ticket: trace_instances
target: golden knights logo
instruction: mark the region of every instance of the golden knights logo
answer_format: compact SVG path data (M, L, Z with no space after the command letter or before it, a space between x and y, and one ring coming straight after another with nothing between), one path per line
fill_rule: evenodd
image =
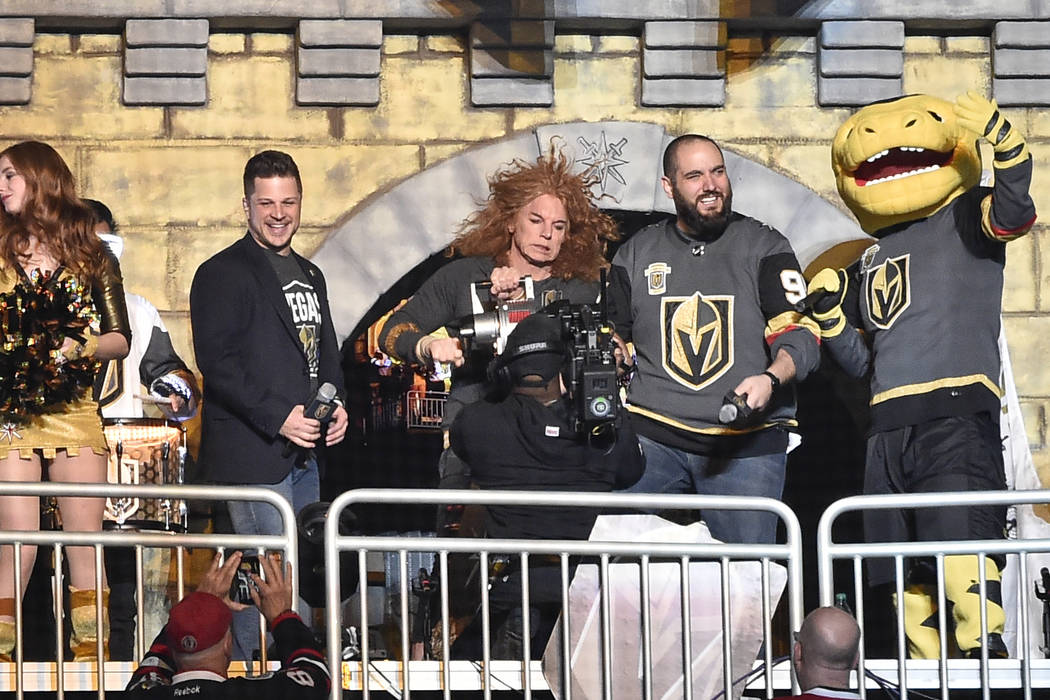
M733 299L732 295L720 296L703 296L698 292L689 297L671 297L661 300L661 322L663 330L662 349L662 360L665 371L678 382L694 390L699 390L711 384L724 374L733 364Z
M663 262L654 262L645 268L644 272L647 282L649 295L659 295L664 293L666 290L667 277L671 274L671 267Z
M879 265L869 270L865 276L867 302L869 319L874 326L881 329L888 329L910 304L910 285L909 280L910 254L905 254L895 258L888 258Z
M304 325L299 327L299 339L302 344L303 349L308 365L311 376L316 377L319 369L319 347L317 335L317 327L314 325Z
M560 290L546 290L543 294L540 303L540 308L541 308L561 299L562 295Z

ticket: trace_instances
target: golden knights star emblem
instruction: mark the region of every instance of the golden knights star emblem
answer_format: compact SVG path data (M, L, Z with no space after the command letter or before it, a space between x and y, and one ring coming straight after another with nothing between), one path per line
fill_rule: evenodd
M18 431L18 425L12 422L8 422L0 426L0 442L6 440L10 445L14 439L22 439L22 435Z
M733 299L732 295L718 296L704 296L697 292L689 297L671 297L661 300L661 324L664 331L662 341L662 359L664 370L679 383L694 390L699 390L711 384L724 374L733 364Z
M869 270L866 275L865 282L869 320L877 328L888 330L910 304L910 285L909 281L910 253L893 258L888 258L879 265Z

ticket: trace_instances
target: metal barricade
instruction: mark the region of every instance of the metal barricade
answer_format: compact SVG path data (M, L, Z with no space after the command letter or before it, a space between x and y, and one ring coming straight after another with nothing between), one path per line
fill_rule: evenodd
M278 510L284 523L284 535L263 536L198 534L152 531L111 531L89 532L57 531L0 531L0 546L14 545L14 591L22 588L20 567L21 545L50 547L55 554L55 620L56 658L60 658L65 635L62 608L62 559L64 548L72 546L94 547L96 592L102 589L103 547L136 547L139 561L141 547L173 548L177 551L178 598L184 595L183 549L191 547L218 549L253 549L284 552L287 561L298 562L298 543L295 514L287 500L272 490L256 487L170 485L166 486L122 485L97 483L0 482L0 496L61 497L114 497L200 500L221 502L236 501L255 501L268 503ZM53 692L64 698L70 675L77 690L96 690L99 698L105 698L107 690L122 690L134 668L134 664L119 662L89 662L57 664L49 662L26 664L23 657L23 615L21 598L15 594L16 639L13 688L4 686L1 690L13 690L19 700L24 697L26 672L33 674L35 690ZM143 621L143 593L141 571L137 571L138 621ZM298 572L292 565L293 608L298 607ZM96 593L96 629L102 629L102 597ZM141 624L135 644L139 653L150 640L142 640ZM103 639L101 633L97 637L97 658L103 658ZM261 670L268 667L264 643L261 647ZM265 635L265 623L261 620L260 634Z
M667 580L652 581L649 574L666 561L674 565L679 608L675 632L680 634L681 648L676 655L680 697L693 698L691 642L695 618L690 607L697 591L691 576L696 564L713 567L716 575L699 583L715 590L720 602L713 611L722 643L713 649L720 663L722 689L738 680L733 678L733 637L730 581L735 565L752 566L758 573L761 602L752 598L745 602L761 626L761 677L757 685L771 698L775 687L789 687L787 664L777 668L779 683L774 681L771 622L773 610L770 585L773 562L784 562L776 571L784 587L791 629L798 630L802 612L802 565L799 523L790 509L779 501L763 498L672 495L636 495L603 493L452 490L391 490L369 489L345 492L333 502L326 524L325 543L327 654L333 680L331 698L340 699L344 688L361 691L366 700L372 690L385 690L407 699L413 691L440 690L447 700L454 690L481 690L488 699L494 690L516 690L527 698L547 687L542 664L531 660L529 612L524 612L522 624L522 654L519 661L491 659L489 586L480 585L481 659L450 660L450 600L448 574L450 556L476 554L481 572L488 572L497 552L521 568L521 609L529 611L530 561L556 562L561 572L561 627L552 636L561 647L550 660L557 659L560 697L571 700L578 660L570 654L570 632L580 630L581 620L567 613L570 597L570 557L588 557L597 562L598 596L591 609L599 631L593 697L628 697L620 685L613 696L613 636L611 612L610 572L623 558L636 563L637 611L641 626L640 647L631 663L639 664L640 697L653 698L654 631L664 636L668 626L654 626L650 595L653 584L667 584ZM583 507L632 511L691 511L699 509L758 510L775 513L785 526L786 544L728 544L719 542L512 540L461 538L377 537L339 535L338 524L342 511L355 503ZM398 661L374 661L370 656L368 629L369 609L367 586L362 583L358 608L362 631L359 659L343 661L340 589L340 554L355 553L360 582L367 581L367 558L375 552L394 552L399 561L400 645ZM437 585L441 609L433 629L440 636L440 660L412 660L407 560L409 552L434 552L440 568ZM745 659L750 677L755 672L753 659Z
M371 432L379 432L397 430L403 426L403 409L399 398L380 395L370 406L368 429Z
M960 506L1037 504L1050 502L1050 490L1025 491L965 492L854 496L834 502L823 514L818 527L818 567L820 600L822 605L831 605L834 597L834 564L845 559L852 564L852 592L856 601L855 612L864 637L865 595L866 589L862 574L862 561L875 558L892 559L894 564L896 601L903 600L906 573L905 560L912 557L929 558L935 562L937 601L945 601L945 558L954 555L976 555L982 563L985 555L1016 555L1016 560L1007 564L1018 566L1019 638L1017 659L989 659L987 643L982 643L980 660L948 658L946 605L938 604L938 627L941 632L939 659L907 659L904 616L901 606L896 606L896 659L868 659L862 642L858 668L867 674L864 683L858 683L862 697L866 697L867 689L888 682L899 687L902 699L909 697L909 688L940 688L941 698L948 699L950 690L980 687L983 698L988 699L995 688L1020 689L1025 699L1031 700L1033 688L1050 688L1050 659L1030 659L1029 642L1028 556L1050 552L1050 539L846 543L833 541L834 524L843 514L868 510L939 508ZM978 567L979 580L981 639L987 641L988 627L986 603L989 585L984 565Z
M411 390L406 393L405 403L406 409L406 429L427 429L440 430L442 423L445 405L448 397L448 392L439 392Z

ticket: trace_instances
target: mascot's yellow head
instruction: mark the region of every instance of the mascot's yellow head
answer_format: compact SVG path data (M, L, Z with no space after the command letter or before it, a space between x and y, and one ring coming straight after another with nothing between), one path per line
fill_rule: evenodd
M975 134L957 123L952 103L925 95L912 95L866 106L851 116L837 131L832 148L832 165L840 195L866 232L873 233L888 226L929 216L980 181L981 163Z

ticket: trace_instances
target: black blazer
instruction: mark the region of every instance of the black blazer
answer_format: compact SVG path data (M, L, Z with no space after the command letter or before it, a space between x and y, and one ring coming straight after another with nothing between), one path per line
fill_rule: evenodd
M272 484L283 480L303 454L302 450L285 451L287 441L277 433L295 404L306 404L312 399L307 361L278 279L262 247L249 234L204 262L195 273L190 292L191 323L197 364L203 375L202 436L200 458L207 480L243 484ZM318 267L293 252L318 294L322 315L318 383L330 382L338 388L340 399L345 396L337 342L331 318L324 277Z

